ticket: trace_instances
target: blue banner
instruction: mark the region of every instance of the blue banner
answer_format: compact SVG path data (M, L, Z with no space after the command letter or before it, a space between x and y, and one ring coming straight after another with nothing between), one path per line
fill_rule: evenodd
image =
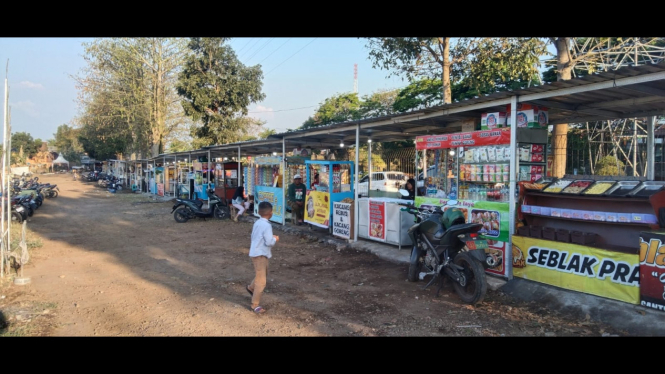
M258 210L258 206L260 202L266 201L272 204L273 208L273 215L270 220L277 223L283 223L282 211L283 201L283 189L279 188L262 186L255 186L254 201L254 212L255 216L259 217Z

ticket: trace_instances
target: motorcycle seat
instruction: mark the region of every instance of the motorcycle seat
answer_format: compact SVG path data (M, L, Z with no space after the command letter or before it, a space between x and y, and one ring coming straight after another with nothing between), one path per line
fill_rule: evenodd
M452 225L448 230L446 230L443 234L441 241L445 242L451 237L455 237L461 234L471 232L471 233L478 232L484 225L477 223L465 223L461 224Z

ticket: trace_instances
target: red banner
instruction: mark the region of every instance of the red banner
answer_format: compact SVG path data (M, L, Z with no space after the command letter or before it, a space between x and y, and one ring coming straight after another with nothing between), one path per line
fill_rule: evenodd
M453 148L464 146L478 146L497 145L510 144L510 128L499 128L501 129L485 130L442 135L420 136L416 137L416 150L432 149Z
M385 201L374 201L370 199L368 204L369 212L369 238L377 240L384 241L386 240L385 223Z

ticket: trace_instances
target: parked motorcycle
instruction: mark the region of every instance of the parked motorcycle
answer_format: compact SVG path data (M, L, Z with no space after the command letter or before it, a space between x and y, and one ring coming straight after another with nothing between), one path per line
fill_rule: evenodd
M214 217L220 220L230 218L230 210L228 204L215 194L213 189L208 189L207 193L210 197L209 208L204 210L202 200L192 199L184 199L176 198L176 202L171 212L178 223L183 223L193 218L204 218Z
M413 244L410 260L407 279L412 282L416 282L428 276L432 276L431 280L425 285L423 290L438 281L437 297L446 278L452 279L454 290L465 303L475 305L483 300L487 291L486 268L497 266L496 258L484 253L488 246L488 242L477 234L484 225L476 223L466 223L464 213L460 210L449 206L444 212L440 207L424 208L419 208L410 203L398 203L403 206L402 210L414 215L416 222L408 231L409 236ZM408 191L400 190L401 196L408 196ZM455 205L456 201L450 200L447 205Z

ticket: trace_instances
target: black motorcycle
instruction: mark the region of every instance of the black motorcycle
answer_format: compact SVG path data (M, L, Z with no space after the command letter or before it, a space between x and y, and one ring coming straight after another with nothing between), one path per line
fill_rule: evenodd
M204 218L214 217L220 220L230 218L230 210L228 204L216 195L214 194L214 190L208 188L209 202L209 207L206 209L203 208L203 200L193 199L184 199L176 198L176 202L171 212L178 223L183 223L193 218Z
M474 305L482 301L487 291L486 268L497 266L496 258L484 252L488 247L488 242L477 234L484 225L476 223L466 223L463 211L449 206L444 212L440 207L424 208L419 208L410 203L399 203L403 210L415 216L417 222L407 231L413 244L407 277L408 281L415 282L431 275L431 280L425 285L423 290L438 281L437 297L443 285L445 278L453 279L453 287L461 299L466 303Z

